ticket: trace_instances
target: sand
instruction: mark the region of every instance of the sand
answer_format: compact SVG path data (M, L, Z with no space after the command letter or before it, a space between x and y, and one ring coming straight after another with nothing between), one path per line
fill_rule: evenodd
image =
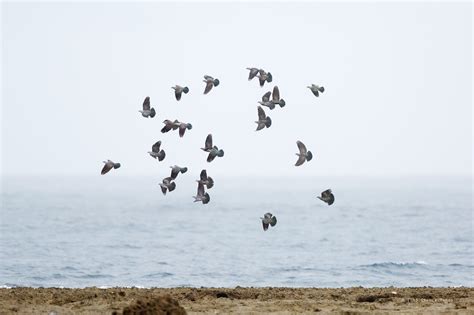
M156 288L149 289L135 288L114 288L102 289L96 288L74 289L44 288L24 288L0 289L0 314L171 314L295 314L360 314L369 313L390 314L394 313L407 314L474 314L474 288L346 288L331 289L305 288L237 288L232 289L218 288L172 288L168 289Z

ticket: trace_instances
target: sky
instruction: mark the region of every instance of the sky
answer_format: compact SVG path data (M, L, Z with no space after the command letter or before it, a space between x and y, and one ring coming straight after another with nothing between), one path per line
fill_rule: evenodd
M111 159L123 165L113 176L154 175L176 164L195 170L205 168L214 175L251 176L315 176L472 175L472 3L369 3L294 2L262 3L150 3L24 3L2 2L2 65L1 170L3 175L99 175L103 160ZM258 100L274 86L278 86L287 107L265 111L274 121L270 128L255 133ZM201 148L208 133L212 133L216 145L225 150L225 156L209 164ZM176 132L160 133L164 119L177 119L194 125L181 139ZM273 82L261 88L256 80L249 82L246 67L262 68L273 73ZM296 168L297 139L303 141L314 154L313 161ZM147 153L158 139L168 155L163 162L154 161ZM139 111L147 95L158 114L154 119L142 118ZM207 74L219 78L221 84L205 96L203 77ZM187 85L191 91L177 103L171 85ZM318 99L305 87L313 83L324 86L326 90Z

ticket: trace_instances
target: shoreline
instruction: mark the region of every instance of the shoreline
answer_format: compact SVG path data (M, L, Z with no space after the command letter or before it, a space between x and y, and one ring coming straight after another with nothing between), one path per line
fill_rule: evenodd
M119 287L105 288L89 287L80 289L68 288L43 288L15 287L13 288L0 288L0 314L48 314L52 312L58 314L132 314L146 311L150 314L160 314L159 310L173 314L207 314L226 313L245 314L270 313L274 314L315 313L322 314L351 312L355 314L371 312L412 314L419 313L443 313L470 314L474 313L474 287L421 287L399 288L395 287L373 288L354 287L350 288L299 288L277 287L195 288L184 287L174 288L129 288Z

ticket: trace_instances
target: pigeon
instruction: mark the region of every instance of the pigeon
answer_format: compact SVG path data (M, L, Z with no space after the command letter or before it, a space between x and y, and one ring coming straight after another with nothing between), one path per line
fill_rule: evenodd
M192 124L188 123L179 122L179 136L182 137L184 136L186 129L191 130L192 128Z
M216 156L221 157L225 156L224 155L224 151L222 149L218 149L217 145L216 147L215 145L209 152L208 159L207 157L207 162L212 162Z
M257 102L263 106L269 107L270 110L273 110L275 108L275 104L271 101L270 102L271 91L269 91L262 96L262 101L259 101Z
M167 177L163 179L162 183L159 184L161 188L163 194L166 195L167 191L171 192L171 191L175 190L176 186L176 184L171 177Z
M101 171L101 175L103 175L107 173L113 168L113 169L117 169L120 168L121 164L119 163L114 163L113 161L109 160L105 161L102 162L105 163L105 164Z
M206 189L210 189L213 187L214 183L213 179L209 176L207 176L207 173L205 169L203 169L200 174L200 180L197 181L197 182L202 184L208 188Z
M255 121L256 124L257 122L257 127L256 131L258 131L265 128L265 127L269 128L271 126L272 122L271 118L265 114L265 113L261 106L258 106L258 121Z
M252 67L248 68L245 68L250 71L249 74L248 81L250 81L255 77L256 77L259 72L259 69L257 68Z
M270 213L266 213L262 219L261 217L263 228L263 230L266 231L269 227L270 224L272 227L276 225L277 221L277 218Z
M147 118L150 117L152 118L155 117L156 113L154 108L151 108L150 102L150 98L151 97L147 96L144 101L143 104L143 110L139 110L139 111L142 115L142 116Z
M299 157L295 165L295 166L299 166L303 164L306 161L310 162L313 156L311 152L307 150L305 145L300 141L297 141L297 145L299 150L299 153L296 153L297 157L298 155Z
M149 151L150 156L156 159L158 159L158 161L162 161L165 158L166 154L164 150L160 150L161 142L162 141L157 141L152 147L152 151Z
M200 149L206 152L210 152L211 151L213 147L212 142L212 134L208 134L208 136L206 138L205 143L205 147Z
M272 76L270 72L266 72L262 69L259 69L259 74L258 72L257 76L259 79L260 86L263 87L265 82L269 82L268 83L272 82Z
M213 86L216 87L220 84L219 80L217 78L215 79L212 77L208 75L205 75L204 78L205 80L202 81L206 82L206 86L204 92L204 94L206 94L210 92Z
M171 170L171 177L173 180L176 179L179 173L183 174L187 172L188 168L186 167L180 167L176 165L172 166L169 167L173 170Z
M307 88L309 88L316 97L319 97L319 93L323 93L325 90L323 86L320 86L313 84L311 86L307 86Z
M175 96L177 101L179 101L181 99L182 93L187 94L189 92L189 88L187 87L188 86L184 87L177 85L175 85L175 86L171 88L175 90Z
M287 104L286 103L283 99L280 98L280 94L278 86L274 86L274 88L272 94L272 98L271 102L275 105L280 105L278 106L283 107Z
M331 205L334 203L335 199L335 198L331 190L332 189L327 189L321 193L321 197L318 196L319 199L323 201L329 205Z
M194 202L198 202L200 201L204 204L205 204L209 203L210 199L210 197L208 193L204 191L204 186L202 183L198 183L197 195L193 197L195 199Z
M165 133L170 131L171 130L175 130L179 128L179 124L178 120L172 121L168 120L164 120L163 122L165 125L161 130L162 133Z

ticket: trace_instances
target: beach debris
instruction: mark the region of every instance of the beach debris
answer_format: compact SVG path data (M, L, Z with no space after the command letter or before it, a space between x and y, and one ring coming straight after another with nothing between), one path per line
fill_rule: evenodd
M170 176L172 180L176 179L179 173L183 174L187 172L188 168L186 167L181 167L177 165L173 165L175 166L170 166L171 170L171 174Z
M153 314L186 315L187 313L185 309L181 306L180 306L179 302L168 295L163 296L144 298L139 299L131 305L124 307L121 313L123 315ZM119 314L119 312L115 312L115 314Z
M107 173L112 169L116 169L120 168L121 164L119 163L114 163L113 161L109 160L105 161L102 162L105 163L101 171L101 175L103 175Z
M175 90L175 97L178 102L181 99L182 93L187 94L189 92L189 88L187 86L183 87L178 85L175 85L175 86L171 88Z
M323 93L325 90L323 86L320 86L313 84L311 86L307 86L316 97L319 97L319 93Z
M143 104L143 109L138 111L142 114L142 116L147 118L151 117L151 118L155 117L156 113L155 109L151 107L150 102L150 98L151 97L147 96L144 101Z
M266 213L263 218L261 217L260 219L262 220L263 230L266 231L269 227L269 225L273 227L275 226L277 222L277 218L270 213Z
M262 107L260 106L258 106L258 121L255 121L256 124L257 122L257 127L256 131L258 131L265 128L265 127L268 128L271 126L272 122L271 118L265 114L265 113Z
M299 166L303 164L306 161L310 162L313 157L312 152L307 150L306 146L300 141L297 141L297 144L299 151L300 152L295 154L299 157L295 165L295 166Z
M162 161L165 158L166 154L164 150L162 149L160 150L161 145L161 141L157 141L152 147L152 151L149 151L150 156L154 158L154 159L158 159L158 161Z
M321 196L318 196L318 198L329 205L331 205L334 203L335 199L334 195L331 190L332 189L327 189L321 193Z
M203 80L206 84L205 91L204 89L204 94L208 94L211 91L212 87L217 87L220 83L220 81L216 78L215 80L212 76L206 75L205 75Z

